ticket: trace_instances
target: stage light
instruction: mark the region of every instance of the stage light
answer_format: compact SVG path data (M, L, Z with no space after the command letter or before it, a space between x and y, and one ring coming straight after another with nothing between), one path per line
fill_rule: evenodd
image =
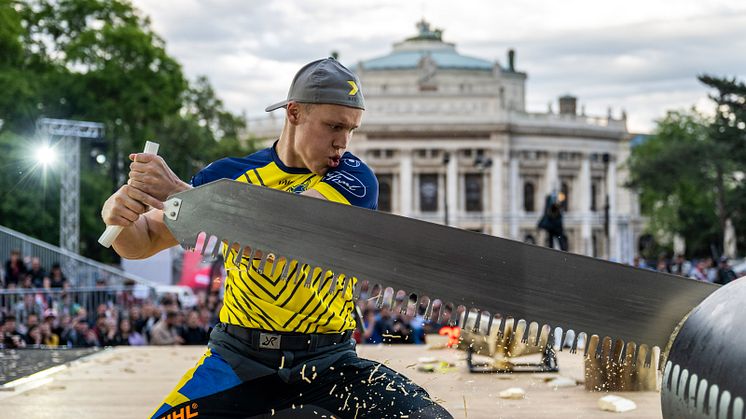
M53 147L48 144L42 144L37 147L34 153L35 160L40 164L45 167L49 166L54 164L57 159L57 154Z

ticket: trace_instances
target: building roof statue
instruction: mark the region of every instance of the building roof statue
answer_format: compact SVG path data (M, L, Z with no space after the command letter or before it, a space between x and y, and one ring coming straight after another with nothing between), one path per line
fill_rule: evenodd
M430 23L423 19L416 24L418 34L393 45L393 51L387 55L362 61L357 65L366 71L398 69L415 69L420 67L423 59L428 56L438 69L462 69L492 71L497 64L483 59L463 55L457 52L454 44L442 41L443 30L430 27Z

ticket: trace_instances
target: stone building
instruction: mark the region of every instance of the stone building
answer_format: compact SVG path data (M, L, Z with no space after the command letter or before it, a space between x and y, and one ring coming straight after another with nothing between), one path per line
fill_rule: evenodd
M529 112L526 108L526 73L517 70L514 50L508 51L506 65L460 54L453 43L443 42L442 33L421 20L416 36L394 44L390 54L358 62L355 67L363 86L367 107L361 128L356 131L350 150L366 161L376 172L380 185L379 209L406 216L513 239L543 244L545 232L536 229L548 194L563 196L564 224L571 252L629 262L633 259L642 224L636 193L623 186L628 176L623 164L629 154L632 135L626 129L626 116L588 116L577 110L577 98L567 95L560 97L558 112ZM283 115L251 124L255 134L269 138L278 136Z

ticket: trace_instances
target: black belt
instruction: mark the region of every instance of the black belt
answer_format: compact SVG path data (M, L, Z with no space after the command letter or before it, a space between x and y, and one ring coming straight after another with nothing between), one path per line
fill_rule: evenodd
M349 340L352 334L351 330L339 333L329 334L304 334L266 331L258 329L253 329L224 323L225 331L247 343L254 349L291 350L289 351L302 350L313 351L321 347L338 344Z

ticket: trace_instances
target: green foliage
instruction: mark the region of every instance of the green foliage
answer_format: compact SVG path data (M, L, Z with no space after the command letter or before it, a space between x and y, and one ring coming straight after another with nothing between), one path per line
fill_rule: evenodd
M717 111L714 118L707 118L694 110L669 112L658 124L653 134L642 144L634 148L628 163L630 170L630 186L639 189L642 212L650 218L649 231L661 241L670 243L673 232L683 236L687 244L687 253L691 256L710 255L710 246L714 245L721 250L725 220L730 217L737 229L740 249L746 244L744 226L746 226L746 195L744 191L743 171L746 166L746 87L740 82L701 75L700 80L718 90L718 95L712 97Z
M9 132L2 132L0 136L0 194L0 224L23 232L27 234L52 243L57 243L59 238L59 208L60 198L59 177L53 172L38 165L32 158L33 154L30 141Z
M246 137L245 119L227 111L204 76L190 85L185 78L179 63L167 54L164 41L151 30L149 22L125 0L32 0L18 1L0 0L0 96L0 112L2 144L8 150L0 155L0 219L2 224L53 243L58 242L58 176L48 172L46 193L24 185L40 174L26 172L23 181L16 172L34 133L36 120L41 117L73 119L101 122L106 126L104 147L109 161L104 165L92 164L87 158L92 146L84 140L81 153L81 253L102 260L112 260L114 254L95 243L103 227L99 214L102 203L127 175L128 153L141 151L147 139L161 143L161 153L185 181L208 162L226 155L246 155L254 144Z

